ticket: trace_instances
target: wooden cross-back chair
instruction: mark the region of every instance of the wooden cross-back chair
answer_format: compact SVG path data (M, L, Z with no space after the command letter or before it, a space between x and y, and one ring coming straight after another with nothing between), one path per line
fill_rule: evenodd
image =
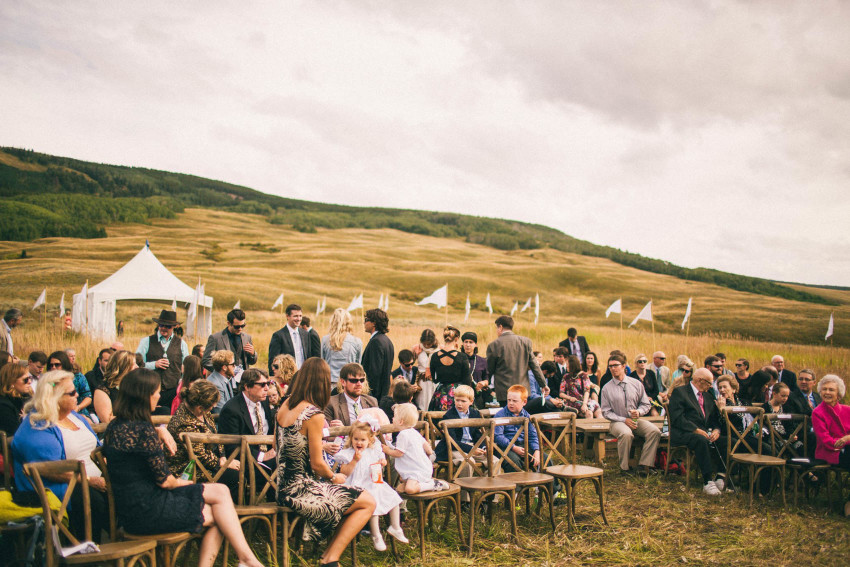
M151 415L151 421L155 426L164 425L168 425L172 417L173 416L167 415ZM101 436L105 433L108 423L97 423L92 426L93 431L96 435Z
M156 550L159 563L165 567L174 567L177 558L181 552L188 553L188 547L190 543L197 542L199 550L202 534L194 534L187 532L177 532L147 535L141 535L131 534L117 529L114 494L107 466L102 447L99 447L92 452L92 459L101 471L105 482L109 514L109 532L111 541L125 540L130 541L154 541L156 545Z
M667 457L665 462L664 475L667 476L669 472L671 461L672 463L674 453L682 452L684 456L686 488L690 487L690 478L694 472L692 465L695 461L695 453L686 445L673 445L669 425L669 402L661 402L666 416L668 416L668 431L662 434L662 443L666 444Z
M65 515L74 489L79 485L81 490L84 522L84 541L91 541L92 537L90 498L85 466L82 461L64 460L30 463L24 464L24 471L31 480L42 505L47 541L45 546L47 567L54 567L58 565L89 565L111 563L125 567L134 567L141 561L151 567L156 565L156 540L103 543L99 545L100 551L96 553L71 555L63 558L54 545L54 538L58 541L65 539L73 545L77 545L81 543L61 521ZM61 475L70 475L68 486L59 510L51 510L42 477L53 477Z
M574 424L576 416L575 412L547 412L531 416L531 425L537 429L541 452L540 470L545 470L548 466L573 464L570 460L570 451L572 444L570 438L571 428Z
M11 453L11 445L12 437L7 435L5 431L0 431L0 450L3 460L3 468L2 472L3 476L3 489L10 491L13 477L13 469Z
M425 421L428 425L428 431L427 435L423 433L423 436L430 441L432 449L436 449L437 444L442 440L442 432L439 426L440 421L446 412L444 411L420 411L420 421ZM448 463L445 461L435 461L433 465L434 467L434 476L442 479L444 474L448 479Z
M246 488L247 504L242 511L236 509L242 523L257 519L267 523L272 537L270 541L274 564L277 564L277 532L278 516L281 516L282 536L284 559L284 565L289 565L289 555L288 538L290 534L289 517L291 509L277 505L278 472L277 467L269 469L258 463L251 449L258 446L275 447L275 440L273 435L247 435L242 437L242 464L247 470L248 479Z
M537 513L542 509L542 496L546 497L549 510L549 517L553 532L555 528L553 504L554 492L554 476L534 470L529 443L530 419L523 417L502 417L492 419L494 427L509 425L518 425L519 427L504 449L494 442L493 446L494 458L498 458L495 468L502 471L508 470L504 466L511 462L508 456L516 445L520 436L523 438L523 444L524 454L521 461L523 466L521 471L502 472L497 478L511 482L516 485L514 509L517 501L525 494L526 506L526 514L531 514L530 502L532 489L537 488L539 493ZM540 459L544 459L544 452L539 444ZM540 438L538 433L538 444Z
M766 470L772 473L775 468L780 474L779 483L781 487L783 507L786 503L785 492L785 459L763 454L763 440L764 412L763 408L752 406L733 406L720 409L725 418L727 434L727 475L731 476L733 464L747 467L749 478L749 505L752 505L755 484L760 474ZM746 413L751 415L753 419L742 432L731 421L730 414L739 414ZM755 435L756 447L751 446L752 439L749 435Z
M828 463L818 462L811 462L808 457L809 453L809 441L810 417L805 414L783 414L765 414L764 418L769 432L772 452L776 457L786 459L786 465L793 474L792 481L794 492L794 505L797 507L799 487L806 474L813 473L826 473L829 468ZM776 429L774 421L781 421L788 438L796 437L802 441L802 448L796 448L793 443L788 443ZM809 486L804 484L804 496L808 498ZM827 482L828 499L831 499L831 491Z
M469 493L470 499L470 518L468 548L469 557L473 551L475 519L479 505L486 499L491 499L500 495L506 499L505 504L509 507L512 538L518 541L515 504L516 498L516 483L496 476L493 460L494 432L494 420L487 418L444 420L439 423L443 431L443 438L447 444L450 473L453 483L460 487L461 491ZM455 476L453 470L454 455L459 455L465 464L474 458L470 453L481 445L473 447L468 453L448 434L451 428L482 428L485 432L479 440L486 444L485 460L482 467L465 467L471 474L484 473L480 476L464 477ZM492 521L492 505L487 508Z
M0 449L3 459L3 490L10 491L12 487L13 473L13 465L11 451L11 447L12 437L6 435L6 431L0 431ZM9 539L15 536L17 546L16 553L20 553L24 550L26 542L26 535L31 532L33 527L31 524L22 523L14 524L0 524L0 537ZM12 549L11 543L8 549Z
M559 438L563 437L568 444L568 450L566 454L558 453L562 458L566 457L567 463L545 467L544 471L562 482L566 490L568 514L568 526L574 526L578 484L583 481L590 481L596 490L603 522L608 525L605 509L604 471L600 468L576 464L576 414L571 412L556 412L531 416L540 433L551 428L563 428Z

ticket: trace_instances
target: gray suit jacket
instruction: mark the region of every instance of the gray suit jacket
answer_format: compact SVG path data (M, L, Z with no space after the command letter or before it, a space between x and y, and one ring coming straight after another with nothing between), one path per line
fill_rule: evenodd
M506 331L487 346L487 365L489 373L493 376L497 401L506 401L508 387L517 384L522 385L529 390L528 372L530 369L541 388L548 387L533 353L532 343L529 338L517 335L510 331Z
M213 370L211 359L213 352L220 350L231 350L230 340L227 335L227 330L225 329L219 332L211 334L206 345L202 362L203 367L210 371ZM252 344L251 336L244 332L240 334L242 340L244 359L243 361L237 360L234 362L246 369L257 362L257 353L251 355L244 351L244 344Z
M670 388L672 381L670 369L666 366L657 368L652 364L648 367L655 372L659 392L666 392Z
M328 422L336 419L341 421L346 426L351 426L351 417L348 410L348 405L344 392L331 397L328 404L323 411ZM367 395L361 395L360 399L362 408L369 408L378 407L378 403L375 398Z

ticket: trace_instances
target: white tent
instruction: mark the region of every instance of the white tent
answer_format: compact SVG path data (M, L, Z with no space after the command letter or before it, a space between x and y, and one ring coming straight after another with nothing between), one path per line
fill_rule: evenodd
M182 282L161 263L146 245L135 257L108 278L88 289L85 295L83 291L73 296L72 327L75 331L85 333L104 340L114 340L116 336L116 323L115 310L116 302L122 300L147 300L168 303L175 301L190 308L196 296L196 290ZM203 295L198 304L198 336L206 337L211 333L213 297ZM187 310L186 318L178 315L178 320L182 320L187 338L195 333L195 323L191 308Z

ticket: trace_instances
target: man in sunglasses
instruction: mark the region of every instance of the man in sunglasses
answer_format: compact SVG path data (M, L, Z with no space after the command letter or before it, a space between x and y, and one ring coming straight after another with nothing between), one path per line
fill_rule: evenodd
M242 372L257 363L257 354L251 340L251 336L244 331L246 324L246 313L240 309L233 309L227 315L227 327L221 331L210 335L204 351L202 365L210 372L214 371L211 359L213 353L220 350L229 350L234 353L236 367L235 374L238 378Z
M350 363L343 366L340 371L340 378L339 383L342 387L342 392L331 398L324 411L326 417L331 427L350 426L352 422L356 421L363 409L379 406L376 398L362 393L367 379L366 373L361 365L356 363Z
M176 388L182 377L182 369L183 359L189 356L189 348L181 338L174 335L173 330L179 324L175 311L162 310L158 318L152 318L158 327L152 335L141 339L136 352L141 355L147 369L156 371L159 375L161 380L161 388L160 399L156 409L153 413L157 415L170 415L170 411L173 400L176 395Z

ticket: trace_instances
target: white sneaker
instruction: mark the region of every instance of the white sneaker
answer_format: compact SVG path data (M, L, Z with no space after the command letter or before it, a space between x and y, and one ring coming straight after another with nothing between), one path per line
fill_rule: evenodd
M387 533L401 543L409 544L409 540L405 536L401 527L396 528L391 526L387 529Z
M725 490L725 479L722 477L717 477L714 482L714 483L722 494Z
M704 485L703 492L710 496L717 496L722 495L720 491L715 483L715 482L710 481Z
M374 548L378 551L386 551L387 547L380 532L372 535L372 539Z

